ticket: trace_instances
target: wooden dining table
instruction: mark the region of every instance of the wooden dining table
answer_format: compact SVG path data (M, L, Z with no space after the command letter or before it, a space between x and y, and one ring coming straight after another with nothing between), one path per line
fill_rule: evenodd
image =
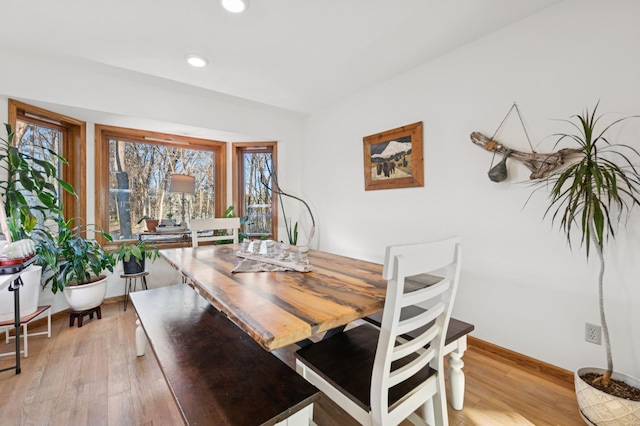
M382 265L370 262L315 250L309 250L309 260L313 270L309 272L231 272L243 259L236 254L240 247L230 244L188 248L166 249L160 251L161 256L184 277L185 281L191 285L215 307L268 351L305 341L316 334L341 328L352 322L363 318L375 324L380 322L386 294L387 283L382 277ZM467 347L467 336L475 327L471 324L451 318L447 333L444 350L449 356L449 377L452 407L457 410L463 409L465 383L462 357ZM414 290L430 283L431 276L426 276L408 283Z
M313 270L309 272L231 272L242 259L236 255L238 245L226 244L161 250L160 254L177 270L213 305L225 314L264 348L270 351L302 341L319 333L337 328L382 310L384 305L387 283L382 277L382 265L326 252L310 250L309 260Z

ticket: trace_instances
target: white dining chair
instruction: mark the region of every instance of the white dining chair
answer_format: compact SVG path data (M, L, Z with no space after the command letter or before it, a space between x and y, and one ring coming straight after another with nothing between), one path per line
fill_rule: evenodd
M415 424L448 425L444 379L443 346L460 275L461 255L460 238L456 237L442 241L387 247L383 277L389 279L380 330L367 323L300 349L296 353L296 370L361 424L381 426L396 425L406 419ZM405 278L435 271L443 278L435 284L405 293ZM410 341L400 337L431 322L435 323ZM403 308L419 306L416 316L400 315Z
M239 240L240 218L237 217L233 218L219 218L193 219L190 221L190 225L192 234L192 247L198 247L199 243L209 241L224 241L233 240L233 244L237 244ZM227 234L225 235L215 235L215 232L210 236L203 236L198 234L198 231L223 231Z

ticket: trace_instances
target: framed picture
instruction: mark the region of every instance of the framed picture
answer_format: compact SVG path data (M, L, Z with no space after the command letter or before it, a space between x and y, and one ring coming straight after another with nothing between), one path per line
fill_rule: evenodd
M423 130L422 121L409 125L369 136L363 137L364 153L364 168L365 190L373 190L424 186L423 153Z

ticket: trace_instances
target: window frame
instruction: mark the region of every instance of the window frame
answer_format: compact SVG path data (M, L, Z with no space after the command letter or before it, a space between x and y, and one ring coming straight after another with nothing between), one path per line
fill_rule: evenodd
M61 155L68 160L68 164L61 168L61 178L72 185L78 196L62 191L61 197L63 205L63 212L65 219L78 218L82 223L86 223L86 134L86 122L41 108L12 99L8 99L8 121L15 132L18 120L32 123L44 126L55 127L63 130L63 139L61 143Z
M187 147L193 149L200 149L214 152L215 161L214 168L216 187L214 198L216 217L221 217L226 208L227 196L227 184L226 159L227 143L223 142L151 131L96 124L95 129L95 187L96 191L95 204L95 223L107 231L109 226L109 139L116 139L148 144L155 144L179 148ZM108 247L117 247L124 243L137 240L131 239L129 240L121 240L112 243L102 240L101 243ZM157 242L158 246L166 247L175 246L176 244Z
M277 162L278 158L277 151L277 141L270 141L268 142L236 142L232 143L232 176L233 204L236 208L235 214L240 217L245 215L243 187L244 189L244 171L243 154L246 152L271 152L274 170L277 170ZM278 241L278 193L272 193L272 226L271 237L274 241Z

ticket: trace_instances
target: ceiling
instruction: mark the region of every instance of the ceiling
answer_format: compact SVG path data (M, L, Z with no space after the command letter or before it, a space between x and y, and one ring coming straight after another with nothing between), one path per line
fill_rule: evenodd
M166 79L302 113L311 113L535 13L562 0L252 0L246 13L235 15L221 9L219 0L114 0L98 2L83 0L0 0L0 10L5 19L0 27L0 43L66 57L79 58L122 69ZM210 59L207 67L199 69L186 65L185 54L196 52Z

